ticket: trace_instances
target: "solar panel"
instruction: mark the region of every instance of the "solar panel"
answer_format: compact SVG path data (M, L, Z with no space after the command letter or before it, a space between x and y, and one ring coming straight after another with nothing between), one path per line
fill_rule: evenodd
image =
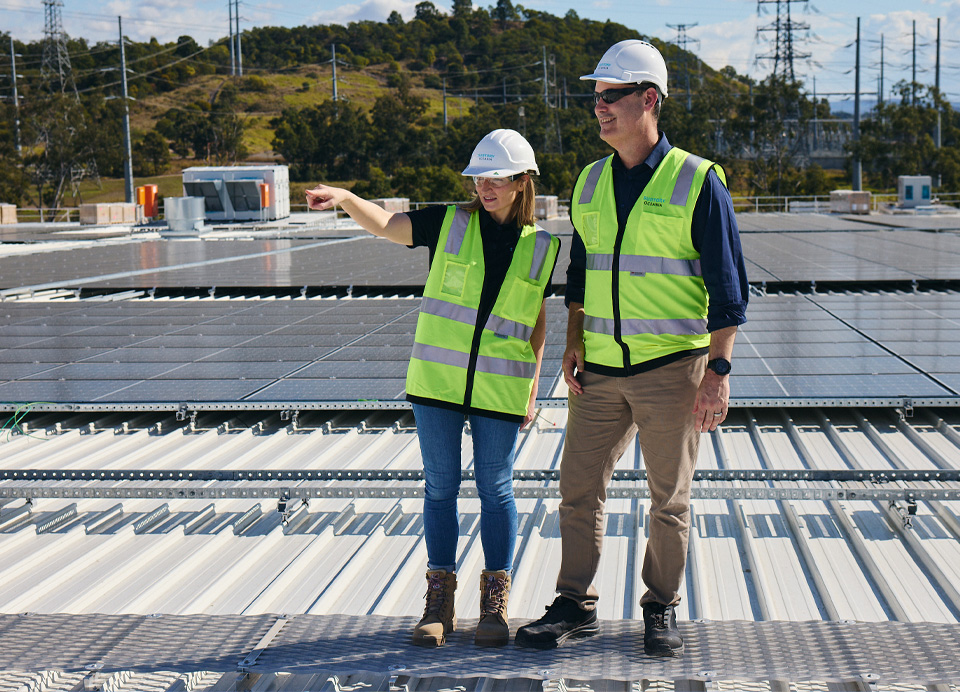
M400 396L412 345L418 301L413 299L132 301L120 304L6 303L0 309L0 333L8 335L7 324L18 331L0 347L0 371L7 382L0 391L0 401L97 401L198 400L309 401L393 398ZM734 349L733 398L956 397L960 358L959 325L943 314L960 314L960 293L806 294L774 294L751 298L748 323L741 328ZM548 329L539 395L546 396L557 375L565 346L566 311L560 298L548 300ZM135 334L143 326L150 334Z

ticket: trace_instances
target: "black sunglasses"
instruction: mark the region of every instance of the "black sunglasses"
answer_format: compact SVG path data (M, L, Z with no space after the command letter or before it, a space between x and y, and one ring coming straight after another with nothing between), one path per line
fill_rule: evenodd
M599 92L594 92L593 95L595 106L602 99L605 103L610 104L614 103L627 95L635 93L638 91L645 90L651 87L642 85L637 85L623 89L609 89Z

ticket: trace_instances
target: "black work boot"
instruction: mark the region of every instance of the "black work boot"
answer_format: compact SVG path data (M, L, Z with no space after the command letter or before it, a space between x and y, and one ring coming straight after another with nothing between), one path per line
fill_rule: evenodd
M518 629L514 641L518 646L542 649L556 648L569 638L583 638L595 635L599 632L599 623L595 610L583 610L576 601L562 596L558 596L547 609L544 616Z
M678 657L682 656L684 648L683 640L676 623L676 616L675 607L653 602L643 604L644 624L644 647L646 655L662 657Z

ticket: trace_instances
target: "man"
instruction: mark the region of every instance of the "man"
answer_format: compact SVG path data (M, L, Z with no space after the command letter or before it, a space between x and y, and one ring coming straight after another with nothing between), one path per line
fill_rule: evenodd
M713 431L726 418L733 345L738 325L745 322L748 288L731 198L719 166L671 146L658 126L661 101L667 96L667 69L656 47L639 40L625 40L609 48L588 80L596 80L594 97L601 138L615 150L615 155L589 165L580 174L570 203L574 229L566 298L569 314L563 373L569 389L569 416L560 476L562 557L556 598L543 617L517 630L517 645L554 648L569 638L590 636L600 631L595 609L599 594L593 585L603 545L605 492L617 461L638 434L651 496L649 535L642 573L647 590L642 597L645 653L656 656L682 656L683 641L675 621L688 545L690 488L702 432Z

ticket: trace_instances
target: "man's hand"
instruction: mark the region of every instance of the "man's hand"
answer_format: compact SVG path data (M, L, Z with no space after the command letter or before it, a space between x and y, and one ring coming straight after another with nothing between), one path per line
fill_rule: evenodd
M562 366L565 381L569 389L573 394L578 395L583 392L582 386L577 379L577 374L583 371L584 365L584 350L582 341L578 344L568 345L563 357Z
M585 351L583 337L584 307L582 303L571 303L568 308L568 319L566 339L566 348L562 362L562 367L564 378L570 392L577 396L583 392L583 388L577 378L578 374L584 370Z
M700 383L693 412L696 418L695 423L697 429L701 432L714 431L726 418L728 409L730 390L729 382L730 376L720 376L711 370L707 369Z

